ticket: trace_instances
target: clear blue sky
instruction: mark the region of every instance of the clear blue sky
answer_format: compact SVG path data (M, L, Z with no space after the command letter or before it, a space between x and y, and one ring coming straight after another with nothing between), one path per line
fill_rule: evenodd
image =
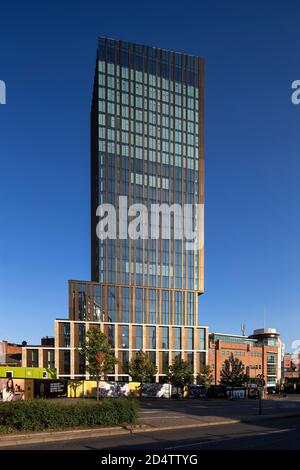
M200 299L200 321L214 331L239 333L241 321L246 322L248 334L254 328L263 326L263 310L266 305L266 325L278 328L289 349L292 340L300 338L300 222L299 214L300 180L299 140L300 106L291 105L291 82L300 78L300 40L299 31L300 5L298 0L282 1L159 1L143 2L130 0L109 2L91 1L42 1L6 2L1 5L0 50L0 80L5 80L7 87L7 104L0 107L0 198L1 220L0 269L0 339L38 341L42 335L53 335L53 319L67 317L67 279L90 279L89 165L89 113L97 37L102 35L204 56L206 61L205 82L206 238L205 294Z

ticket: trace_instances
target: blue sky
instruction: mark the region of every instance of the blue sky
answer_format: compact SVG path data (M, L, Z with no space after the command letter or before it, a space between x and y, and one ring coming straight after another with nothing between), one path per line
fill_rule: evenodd
M299 1L200 1L102 2L81 0L74 2L27 1L11 2L1 6L0 49L0 78L7 84L7 104L0 107L0 198L1 220L0 266L0 339L38 341L42 335L53 335L53 319L67 317L67 279L90 279L89 162L89 113L97 36L107 36L205 56L205 72L206 244L205 291L199 302L200 323L209 325L211 331L240 333L240 322L246 322L248 333L264 324L264 305L266 310L266 326L277 327L290 350L291 341L300 338L300 223L299 219L300 177L299 142L300 107L291 103L291 82L300 78L300 43L299 28L300 6Z

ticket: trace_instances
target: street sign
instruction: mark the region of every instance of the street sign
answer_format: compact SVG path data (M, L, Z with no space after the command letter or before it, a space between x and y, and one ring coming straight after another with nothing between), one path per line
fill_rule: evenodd
M263 388L265 387L265 380L261 378L260 377L257 381L257 387L262 389Z

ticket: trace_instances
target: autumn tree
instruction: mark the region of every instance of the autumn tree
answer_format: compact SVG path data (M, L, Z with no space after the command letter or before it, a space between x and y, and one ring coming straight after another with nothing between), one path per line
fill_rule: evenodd
M92 327L87 331L85 340L79 352L80 354L84 356L87 362L86 369L91 377L96 381L97 387L97 400L99 400L99 383L101 379L105 379L107 374L113 372L114 367L117 362L113 349L110 346L107 338L105 334L101 332L98 328Z

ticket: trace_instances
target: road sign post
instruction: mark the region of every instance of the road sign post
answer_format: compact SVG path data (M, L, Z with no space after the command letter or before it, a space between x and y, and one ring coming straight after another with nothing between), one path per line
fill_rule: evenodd
M262 415L262 389L260 389L259 392L259 415Z
M259 374L257 377L257 386L259 393L259 415L262 415L262 392L265 386L264 374Z

